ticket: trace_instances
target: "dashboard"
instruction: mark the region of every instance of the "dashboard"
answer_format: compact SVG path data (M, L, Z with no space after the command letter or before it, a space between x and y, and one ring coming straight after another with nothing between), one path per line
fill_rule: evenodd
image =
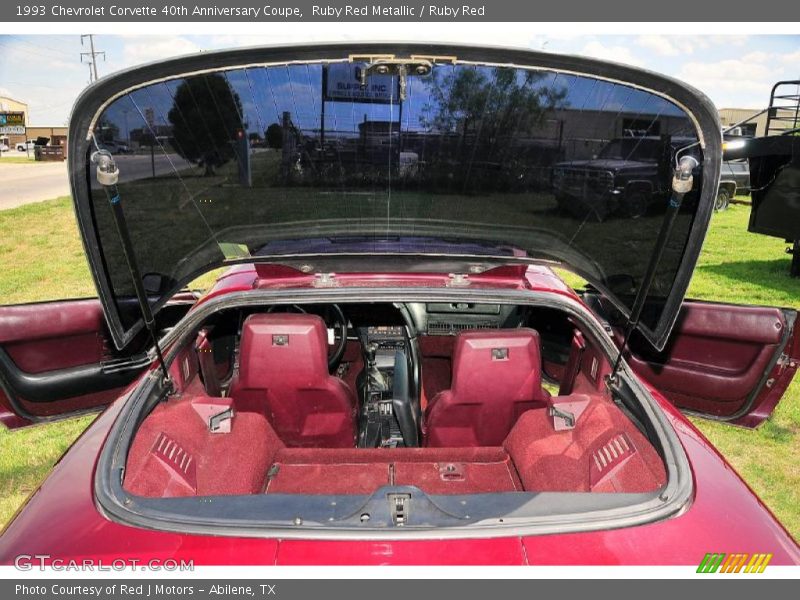
M406 305L416 328L419 333L436 336L451 336L466 330L510 328L516 328L525 321L525 313L523 308L513 305L489 304L458 302L453 303L413 303Z
M367 336L373 339L384 338L395 338L404 336L404 328L400 325L381 325L377 326L371 326L367 327Z

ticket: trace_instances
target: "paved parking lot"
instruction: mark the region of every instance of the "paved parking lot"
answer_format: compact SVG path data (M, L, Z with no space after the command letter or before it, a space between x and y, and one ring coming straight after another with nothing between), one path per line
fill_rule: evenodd
M32 162L28 164L11 163L3 164L0 157L0 210L12 208L26 204L69 194L69 187L66 162Z

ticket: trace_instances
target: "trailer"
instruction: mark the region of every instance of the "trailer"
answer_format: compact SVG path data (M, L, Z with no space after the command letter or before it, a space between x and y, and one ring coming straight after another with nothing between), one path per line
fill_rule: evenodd
M792 255L790 271L791 276L800 278L800 80L777 82L772 90L768 108L750 117L747 121L753 120L766 112L767 118L764 136L742 139L726 144L724 160L748 159L750 167L752 203L748 231L783 239L791 246L786 251Z

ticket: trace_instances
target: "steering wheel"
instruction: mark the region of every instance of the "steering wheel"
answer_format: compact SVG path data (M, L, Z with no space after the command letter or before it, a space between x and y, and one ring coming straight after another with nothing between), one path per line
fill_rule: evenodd
M342 310L338 304L331 304L326 306L325 315L323 319L328 327L334 330L334 343L329 345L328 354L328 366L329 372L333 373L336 369L341 361L345 351L347 342L347 336L348 322ZM299 305L272 305L267 310L268 313L279 312L300 313L305 314L308 312Z

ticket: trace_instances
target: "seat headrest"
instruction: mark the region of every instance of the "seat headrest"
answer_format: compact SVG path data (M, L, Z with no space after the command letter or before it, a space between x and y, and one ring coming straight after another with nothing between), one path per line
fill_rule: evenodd
M326 325L319 316L307 314L262 313L250 315L244 322L241 337L239 365L239 384L245 388L274 388L295 386L299 383L305 386L313 386L328 377L328 346Z
M453 369L451 389L453 398L458 404L485 403L489 397L507 401L526 401L538 394L541 387L541 356L539 335L535 330L527 328L503 330L462 332L456 339L453 357Z

